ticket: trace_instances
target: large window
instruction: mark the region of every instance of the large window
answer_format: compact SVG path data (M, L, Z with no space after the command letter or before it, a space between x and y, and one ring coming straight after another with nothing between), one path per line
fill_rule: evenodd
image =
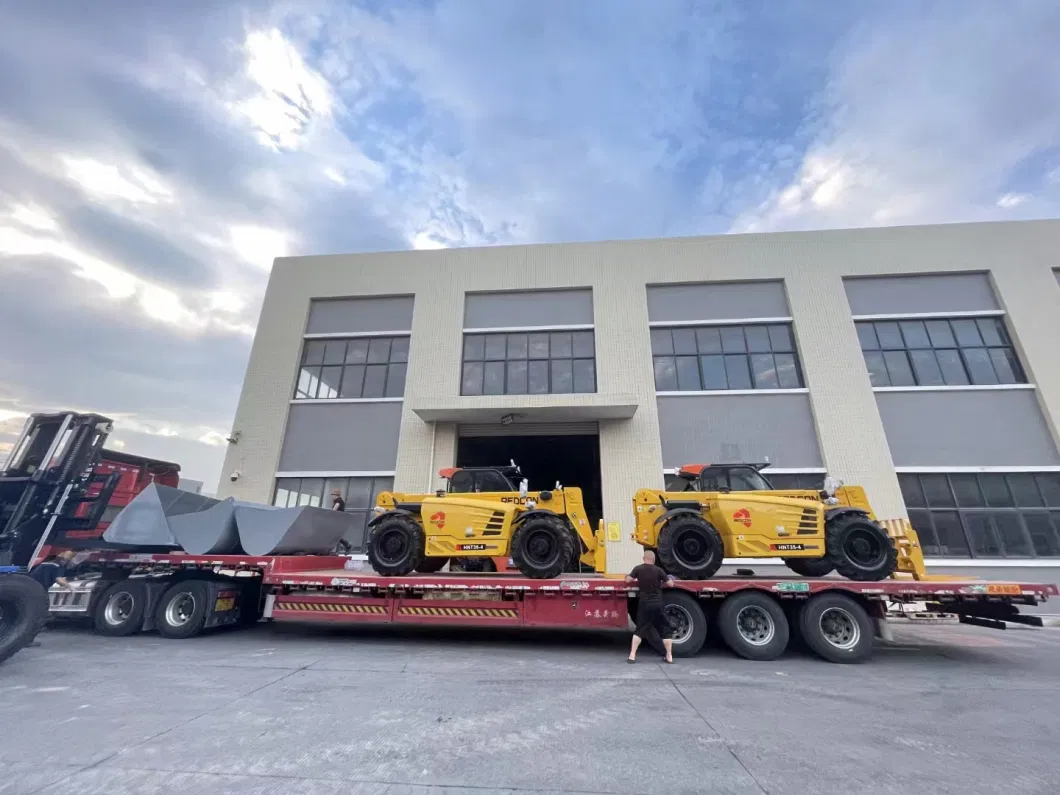
M873 386L944 386L1014 384L1025 383L1026 379L1001 317L954 319L878 321L856 322L857 331Z
M652 328L651 338L656 388L658 392L802 388L803 382L794 347L791 324L756 324L668 328Z
M464 341L461 396L589 393L596 392L594 331L551 331L525 333L465 334Z
M910 519L919 536L925 555L945 557L1060 557L1060 473L1025 473L1013 474L900 474L899 479Z
M309 340L304 347L301 366L294 399L370 399L403 397L408 360L409 340L407 336L394 337L369 337L345 339Z
M365 526L379 493L393 489L393 477L340 477L336 478L278 478L273 504L280 507L306 506L331 508L331 490L338 488L346 504L346 513L355 516L354 528L344 537L356 553L363 553L365 542Z

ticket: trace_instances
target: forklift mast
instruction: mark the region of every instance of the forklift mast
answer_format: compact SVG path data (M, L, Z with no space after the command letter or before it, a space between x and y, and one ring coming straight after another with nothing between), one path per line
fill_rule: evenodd
M113 425L112 420L102 415L67 412L56 414L33 414L27 420L6 464L0 471L0 565L31 566L47 542L61 540L67 531L93 527L97 524L120 478L119 474L97 475L92 472ZM91 507L81 518L74 515L79 506L88 503ZM88 496L89 489L99 483L98 493Z

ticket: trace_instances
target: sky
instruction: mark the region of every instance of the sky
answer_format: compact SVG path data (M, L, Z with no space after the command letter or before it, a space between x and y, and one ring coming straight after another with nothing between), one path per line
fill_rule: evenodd
M272 260L287 255L1053 217L1060 213L1060 4L1049 0L455 0L335 0L261 1L0 0L0 460L29 412L70 409L105 413L117 422L112 447L178 462L186 475L215 489Z

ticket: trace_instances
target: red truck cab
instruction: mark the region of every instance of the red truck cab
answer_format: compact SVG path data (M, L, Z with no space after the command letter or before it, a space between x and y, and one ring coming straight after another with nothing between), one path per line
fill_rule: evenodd
M179 464L108 449L103 449L92 473L100 475L120 474L120 480L97 526L88 530L72 530L65 533L66 538L92 539L101 537L115 516L151 483L177 488L181 477ZM90 505L86 503L80 506L75 514L79 518L87 515ZM88 490L88 496L95 497L101 489L101 484L95 484Z

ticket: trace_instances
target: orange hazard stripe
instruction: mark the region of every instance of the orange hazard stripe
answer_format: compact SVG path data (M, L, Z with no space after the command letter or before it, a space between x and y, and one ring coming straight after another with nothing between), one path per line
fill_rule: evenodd
M489 608L428 607L408 606L399 607L398 615L405 616L491 618L517 618L518 614L515 609Z
M347 613L362 614L383 615L387 614L387 607L380 605L366 605L292 601L278 601L274 609L291 611Z

